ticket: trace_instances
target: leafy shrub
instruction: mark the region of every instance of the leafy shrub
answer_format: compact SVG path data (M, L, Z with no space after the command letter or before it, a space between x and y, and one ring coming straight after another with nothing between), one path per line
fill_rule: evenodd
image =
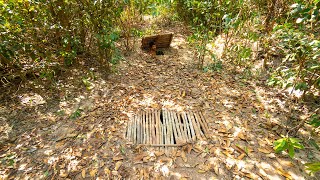
M300 142L300 140L296 138L284 137L280 139L279 139L274 142L274 149L276 153L282 152L282 151L286 150L291 158L293 158L295 153L294 151L295 147L297 149L303 149L304 147Z

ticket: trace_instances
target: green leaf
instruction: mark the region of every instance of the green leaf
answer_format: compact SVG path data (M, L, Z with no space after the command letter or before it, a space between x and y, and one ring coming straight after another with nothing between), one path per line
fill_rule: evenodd
M320 149L319 145L318 145L314 139L310 139L312 140L309 140L309 144L313 146L319 151Z
M309 122L307 123L316 128L320 126L320 116L316 114L313 114L310 118Z
M278 153L286 149L285 148L285 147L287 143L286 138L282 138L274 142L274 149L276 153Z
M314 163L307 163L305 164L306 168L306 170L311 171L311 173L315 173L319 171L320 171L320 162L316 162Z
M304 146L299 142L302 141L296 138L289 138L290 141L292 146L295 148L300 149L304 149Z
M293 158L295 153L294 151L294 147L291 145L289 145L288 149L288 153L291 158Z

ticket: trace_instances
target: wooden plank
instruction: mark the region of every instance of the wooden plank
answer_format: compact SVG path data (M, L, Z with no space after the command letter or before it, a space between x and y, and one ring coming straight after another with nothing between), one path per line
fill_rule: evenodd
M151 128L152 134L152 143L154 144L158 143L156 141L156 125L155 116L155 112L156 111L152 110L151 115L152 116L151 120L152 124L151 122L152 126L152 130Z
M209 133L208 122L201 112L199 112L200 117L202 121L203 121L205 126Z
M139 127L139 114L137 114L136 117L136 144L140 144L139 139L140 141Z
M133 144L136 144L136 137L135 139L136 132L136 128L135 130L136 126L136 116L134 116L132 127L132 136Z
M163 112L165 124L166 130L166 136L165 134L166 143L164 144L170 144L171 143L170 140L170 134L169 121L167 115L167 110L164 110Z
M150 135L150 113L147 109L146 114L146 125L147 133L146 131L147 137L147 144L151 144L150 141L151 140Z
M191 115L197 125L198 130L200 134L199 134L201 139L204 138L205 138L203 133L201 129L201 125L199 121L195 118L195 114L197 113L191 112Z
M176 144L180 144L181 140L180 138L180 134L178 128L179 128L179 124L176 122L176 118L175 117L176 113L172 111L170 113L173 125L173 130L176 143Z
M131 131L132 127L131 129L132 118L134 117L131 117L128 122L128 124L127 128L128 128L127 132L128 140L131 141L132 141L131 138Z
M143 125L143 144L147 144L146 137L146 120L145 122L146 118L146 113L147 112L143 111L142 121Z
M169 130L168 139L169 137L169 142L170 146L172 144L174 144L173 134L173 130L172 125L173 127L172 120L170 115L170 111L168 109L167 114L167 119ZM175 149L172 147L167 147L169 151L170 155L173 151Z
M158 140L159 144L160 144L164 143L162 141L162 126L160 118L160 115L161 111L159 110L157 110L157 114L158 124L158 130L159 134L158 137L159 135Z
M186 113L186 117L188 121L190 128L192 137L191 137L194 142L196 139L196 134L193 126L192 119L190 119L188 113Z
M170 47L170 45L172 41L173 37L173 33L169 33L167 34L155 35L151 36L143 37L141 43L141 48L146 49L150 49L150 43L153 42L154 42L157 48L166 48Z
M192 137L191 130L189 126L189 123L187 119L186 114L184 111L181 115L183 120L184 128L187 135L187 140L188 142L192 142Z
M157 118L158 114L157 110L155 110L154 113L155 128L155 144L160 144L159 139L159 128L158 123L159 125L158 116Z
M167 119L166 114L167 114L165 109L163 111L162 109L163 121L164 126L163 124L164 130L164 138L163 136L164 140L164 144L171 144L169 143L168 134L169 132ZM169 155L169 151L167 147L164 147L166 155Z
M207 138L208 130L204 124L204 123L200 117L198 113L194 113L196 119L200 124L204 132L204 135L207 139L208 137Z
M179 141L181 141L178 143L186 143L187 141L187 137L186 137L184 132L183 129L183 125L181 124L180 117L178 113L175 113L174 116L177 127L177 132L179 137Z
M202 139L201 137L200 128L195 120L192 112L189 112L188 115L188 117L192 123L193 128L197 139Z
M174 144L174 127L173 129L174 126L172 118L171 113L172 112L168 111L168 114L167 114L169 122L170 134L170 140L171 144Z

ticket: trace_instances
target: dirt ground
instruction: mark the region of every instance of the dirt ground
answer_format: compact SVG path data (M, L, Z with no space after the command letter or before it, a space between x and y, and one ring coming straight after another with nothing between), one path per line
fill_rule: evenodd
M165 55L154 58L140 49L138 42L133 52L127 53L123 61L113 69L113 73L105 79L103 69L97 67L89 57L82 61L69 72L63 72L61 78L51 86L46 87L30 83L1 89L0 120L0 179L194 179L317 179L316 175L312 177L305 172L303 164L319 158L319 151L307 144L305 150L296 151L296 156L292 160L286 153L274 154L272 143L281 136L284 127L291 123L288 119L289 105L286 101L287 97L284 92L264 86L262 82L245 78L229 69L227 65L219 72L204 72L196 69L195 51L188 44L187 39L188 32L182 24L177 24L172 28L166 28L164 32L174 32L174 37L170 48L163 51ZM163 108L178 111L202 111L208 120L211 134L209 138L177 148L166 154L155 148L134 145L125 139L125 130L130 117L140 110ZM307 132L301 129L301 137L309 138ZM84 86L84 77L91 83ZM298 115L307 116L308 112Z

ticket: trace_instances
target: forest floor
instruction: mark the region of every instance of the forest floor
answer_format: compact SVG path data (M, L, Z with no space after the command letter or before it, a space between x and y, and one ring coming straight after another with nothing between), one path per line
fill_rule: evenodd
M0 119L0 179L60 179L64 178L73 179L91 178L110 179L275 179L316 179L305 172L303 163L309 162L313 159L320 159L319 151L307 144L305 150L297 152L293 160L285 153L275 154L272 143L281 136L286 126L295 122L289 120L288 116L308 117L308 113L302 113L306 105L297 108L297 112L289 111L290 103L285 93L279 90L264 86L262 81L247 79L226 66L219 72L204 72L196 69L197 63L194 59L194 51L187 43L188 32L184 25L178 23L171 27L167 27L162 32L174 32L174 37L170 48L163 51L165 55L154 58L140 49L138 43L135 49L126 56L107 78L103 78L105 73L89 59L81 60L77 66L62 74L54 84L46 87L30 82L1 90ZM208 139L174 149L170 154L165 154L154 148L134 145L124 138L127 124L130 118L140 110L163 108L178 111L202 111L209 122L211 133ZM301 137L308 138L310 135L301 130ZM84 79L91 83L84 86Z

